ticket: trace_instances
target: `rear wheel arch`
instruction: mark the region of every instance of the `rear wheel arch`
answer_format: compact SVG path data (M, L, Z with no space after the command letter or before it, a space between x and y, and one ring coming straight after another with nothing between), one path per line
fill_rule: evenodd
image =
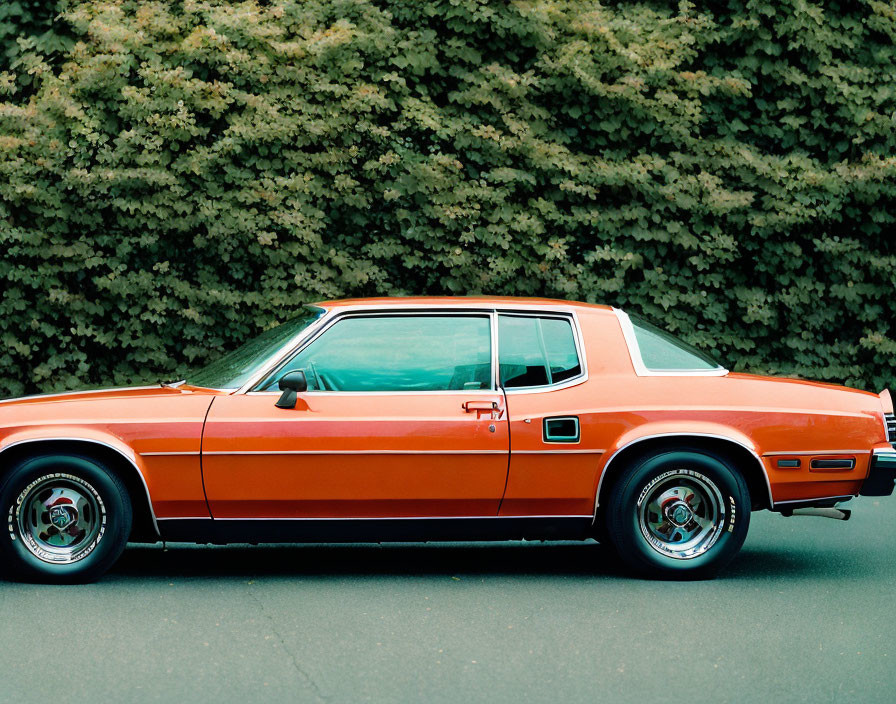
M614 452L603 469L597 491L595 506L596 525L600 525L599 516L605 512L607 502L613 487L628 466L642 458L659 453L666 449L686 446L698 451L703 450L727 459L742 475L748 486L754 510L769 509L772 505L770 485L766 471L759 456L750 448L733 439L720 436L682 433L674 433L635 439Z
M160 538L155 515L152 508L149 490L142 473L132 459L116 448L93 440L69 439L38 439L19 441L0 451L0 484L7 472L19 462L31 457L49 454L65 454L87 457L99 461L119 478L126 488L131 501L133 512L133 524L129 541L138 542L157 542Z

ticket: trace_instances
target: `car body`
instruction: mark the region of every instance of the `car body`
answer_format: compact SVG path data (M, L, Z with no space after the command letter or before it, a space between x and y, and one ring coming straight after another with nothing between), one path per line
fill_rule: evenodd
M126 539L209 542L536 539L610 539L623 555L638 545L645 550L633 566L654 574L715 573L741 545L751 510L769 509L787 514L804 507L829 507L862 493L885 495L893 491L893 424L890 396L808 381L732 373L656 328L607 306L542 299L475 297L359 299L318 303L304 308L297 321L269 332L196 377L176 384L47 395L0 402L0 497L9 527L0 551L12 575L70 582L96 577L115 560ZM100 520L126 534L102 561L91 553L114 540L94 525ZM109 499L91 478L110 475L120 495ZM101 475L82 472L72 458L94 464ZM120 501L127 516L120 526L110 511ZM730 535L733 542L725 551L716 546ZM293 388L283 388L286 377L299 379Z

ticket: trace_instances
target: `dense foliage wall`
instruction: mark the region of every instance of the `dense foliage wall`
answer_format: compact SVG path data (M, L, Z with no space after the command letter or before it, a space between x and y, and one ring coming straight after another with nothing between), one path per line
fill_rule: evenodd
M896 335L893 306L896 263L896 11L890 2L729 1L718 3L429 0L184 1L65 0L59 17L34 14L41 3L24 3L22 38L3 53L0 92L0 395L100 383L176 377L313 299L370 294L533 294L611 303L647 315L737 369L797 374L878 389L891 382Z

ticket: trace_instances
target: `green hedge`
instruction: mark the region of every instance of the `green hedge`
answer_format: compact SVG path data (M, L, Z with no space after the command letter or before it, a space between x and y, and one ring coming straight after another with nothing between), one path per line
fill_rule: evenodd
M202 1L68 0L51 28L29 16L44 40L26 37L5 53L8 69L0 74L0 395L179 376L311 300L352 295L445 294L544 295L614 304L656 320L734 368L795 374L878 389L890 383L896 336L893 305L896 268L896 12L891 2L810 2L806 0L650 3L327 0L252 2Z

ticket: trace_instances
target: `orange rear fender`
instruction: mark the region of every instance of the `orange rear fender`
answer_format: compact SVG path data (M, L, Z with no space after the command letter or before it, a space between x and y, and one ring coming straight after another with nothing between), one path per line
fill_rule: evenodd
M770 504L775 503L767 470L761 459L761 451L750 438L739 430L723 424L701 421L689 421L686 425L675 421L646 422L621 434L610 447L606 448L597 475L594 489L595 503L595 514L598 507L604 480L614 472L623 468L618 465L618 458L625 451L636 448L639 444L649 441L665 439L671 444L686 444L689 439L704 440L708 439L730 443L749 453L755 460L755 470L761 471Z

